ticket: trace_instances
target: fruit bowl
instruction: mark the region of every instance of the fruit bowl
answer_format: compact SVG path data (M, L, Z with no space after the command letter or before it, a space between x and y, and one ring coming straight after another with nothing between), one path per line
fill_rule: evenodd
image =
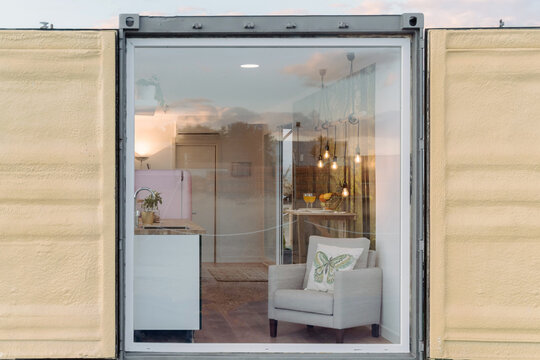
M319 198L320 201L322 206L327 210L336 210L341 204L343 200L343 198L340 194L336 193L326 193L320 195Z

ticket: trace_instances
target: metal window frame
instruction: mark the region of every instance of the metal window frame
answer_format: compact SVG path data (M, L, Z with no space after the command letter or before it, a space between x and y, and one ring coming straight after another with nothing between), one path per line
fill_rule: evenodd
M331 354L334 359L425 359L426 295L424 240L425 236L425 168L424 69L424 30L423 13L406 13L399 15L295 16L177 16L173 17L143 16L136 14L121 14L119 20L118 55L118 82L119 96L117 140L118 144L118 248L119 252L118 281L118 316L118 359L147 359L152 360L196 358L201 359L214 359L218 357L224 359L309 359L327 358L329 354L265 353L187 353L170 354L126 352L124 348L125 292L125 243L126 165L125 160L126 120L126 46L128 38L193 37L267 37L273 36L294 37L321 37L325 36L342 37L409 37L411 42L411 169L410 177L411 195L411 284L410 329L410 352L402 354Z

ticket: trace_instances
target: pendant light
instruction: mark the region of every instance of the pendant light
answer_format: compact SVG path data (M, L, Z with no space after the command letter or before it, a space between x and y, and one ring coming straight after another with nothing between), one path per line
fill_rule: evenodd
M343 175L344 179L342 187L342 197L348 197L349 195L349 191L347 181L347 141L346 142L345 140L344 153L343 159L344 157ZM348 138L348 128L349 124L347 121L345 124L345 137L346 141Z
M320 69L319 72L321 79L321 96L320 109L319 111L320 117L323 117L322 114L324 113L324 120L321 127L326 129L326 137L327 139L324 154L321 156L325 159L330 159L330 151L328 139L328 121L327 117L329 112L324 81L324 77L326 74L326 69ZM323 159L319 159L318 166L320 164L325 165L319 160ZM322 144L322 135L321 137L321 146Z
M360 121L358 121L357 126L357 145L355 151L355 156L354 160L357 164L361 163L362 160L360 152Z
M362 159L361 160L360 145L360 121L358 121L357 126L357 145L355 151L355 156L354 160L357 164L361 163Z
M355 163L359 163L361 162L361 158L359 146L358 145L356 149L355 160L354 158Z
M323 123L323 127L326 127L326 136L327 142L326 140L325 150L323 155L324 159L329 159L330 157L329 137L329 126L328 122L324 122L326 123Z
M329 147L328 140L325 148L324 157L325 159L329 159L330 157Z
M324 164L322 156L322 136L321 134L320 141L320 149L317 164L318 168L323 168L324 166Z
M360 118L356 115L355 106L355 94L353 80L353 62L355 58L355 54L353 52L349 52L346 56L348 61L350 62L350 68L348 88L348 102L350 102L350 113L345 117L351 125L357 124L358 128L357 133L357 139L359 142L360 130ZM355 150L355 155L354 160L357 164L361 162L360 148L358 143ZM349 109L349 105L348 103L347 109Z
M347 197L349 196L349 192L348 185L346 181L346 179L343 184L342 193L342 197Z
M333 170L337 170L338 168L336 152L337 134L337 125L335 125L334 128L335 129L334 136L334 154L331 166L332 171Z

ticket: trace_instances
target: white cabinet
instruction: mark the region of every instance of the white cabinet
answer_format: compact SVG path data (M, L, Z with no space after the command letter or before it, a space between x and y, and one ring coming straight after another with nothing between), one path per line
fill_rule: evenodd
M134 235L134 330L200 330L200 235Z

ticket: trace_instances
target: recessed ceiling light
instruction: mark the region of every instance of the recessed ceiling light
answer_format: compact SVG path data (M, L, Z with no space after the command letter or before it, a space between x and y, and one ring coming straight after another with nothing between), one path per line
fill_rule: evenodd
M257 64L241 64L243 65L239 65L243 68L257 68L260 66Z

